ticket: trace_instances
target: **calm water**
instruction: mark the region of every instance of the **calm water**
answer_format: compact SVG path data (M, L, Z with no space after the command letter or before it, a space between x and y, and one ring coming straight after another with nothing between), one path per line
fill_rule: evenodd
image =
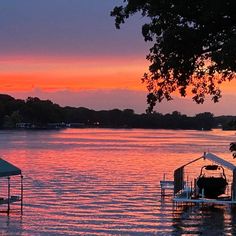
M226 159L233 160L228 150L229 143L236 140L235 132L212 131L208 132L198 131L144 130L80 129L69 129L61 131L0 131L0 140L1 156L16 165L23 170L25 188L24 209L23 217L19 213L19 206L13 205L14 210L9 217L4 213L0 213L0 235L118 235L236 235L236 211L226 206L195 206L173 208L171 201L167 198L161 202L159 187L159 182L165 172L171 177L174 169L188 161L199 156L205 151L211 151ZM188 173L199 172L198 167L194 166Z

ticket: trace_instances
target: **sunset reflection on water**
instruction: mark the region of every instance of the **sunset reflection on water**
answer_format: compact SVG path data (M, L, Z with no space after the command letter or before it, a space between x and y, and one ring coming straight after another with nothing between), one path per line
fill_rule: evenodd
M126 130L100 129L68 129L60 131L0 131L1 156L23 170L25 188L24 213L22 217L16 211L8 217L4 214L0 214L0 234L7 235L104 235L108 234L143 235L180 235L189 232L196 235L212 231L217 233L221 231L228 235L234 232L233 221L236 217L234 213L226 207L217 207L209 208L193 207L173 209L172 202L168 198L163 202L160 197L159 182L165 172L168 178L172 178L174 169L199 156L205 151L210 151L236 164L228 150L230 142L235 141L235 132L225 132L217 130L207 131L144 130L140 129ZM199 163L188 170L190 174L199 174ZM217 217L217 222L210 221L211 217ZM17 210L17 206L12 206ZM217 227L213 226L217 223Z

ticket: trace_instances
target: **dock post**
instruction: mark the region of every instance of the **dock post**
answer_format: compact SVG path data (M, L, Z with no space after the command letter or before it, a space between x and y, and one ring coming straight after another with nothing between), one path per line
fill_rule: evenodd
M21 175L21 214L23 214L23 175Z
M190 192L191 190L191 196L193 192L193 185L191 180Z
M166 179L166 174L164 172L163 177L163 181L167 180ZM165 189L163 187L163 198L165 195Z
M195 177L194 179L194 188L193 186L194 190L193 188L194 192L194 197L196 197L200 194L197 193L197 181Z
M9 215L10 209L10 177L6 178L8 179L8 207L7 212Z
M161 198L163 199L165 195L165 191L164 186L163 187L161 183ZM164 172L163 177L163 181L165 181L165 175L166 175Z

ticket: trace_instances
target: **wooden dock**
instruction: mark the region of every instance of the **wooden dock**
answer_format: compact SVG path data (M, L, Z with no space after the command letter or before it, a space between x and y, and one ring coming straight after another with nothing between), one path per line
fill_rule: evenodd
M161 195L161 196L165 196L166 195L166 191L171 192L173 195L174 187L174 181L162 180L160 181Z

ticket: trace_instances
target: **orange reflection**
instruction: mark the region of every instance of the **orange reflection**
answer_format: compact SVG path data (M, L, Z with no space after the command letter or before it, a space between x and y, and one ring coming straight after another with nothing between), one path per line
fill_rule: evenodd
M115 234L119 235L128 234L156 235L163 234L172 235L172 232L179 235L190 233L195 234L208 229L223 231L233 229L234 219L225 221L223 216L220 220L221 224L216 227L214 221L208 221L211 211L205 214L197 214L202 211L195 207L193 211L176 210L177 216L173 215L172 201L161 202L160 192L158 187L164 173L169 174L169 178L173 178L173 170L191 160L196 158L209 148L220 156L235 163L231 156L227 151L229 142L235 139L234 132L214 131L205 132L201 131L145 130L140 129L126 130L98 129L69 129L60 131L0 131L2 139L0 143L1 153L5 159L16 165L23 170L25 189L24 221L14 232L23 231L23 235L30 235L35 233L42 235L58 234L67 235L82 235L91 234L104 235ZM191 169L187 170L186 174L199 173L199 166L193 165ZM214 212L213 217L222 216L224 212ZM12 230L6 226L6 231L2 229L3 234ZM228 213L224 216L233 218L233 214Z

